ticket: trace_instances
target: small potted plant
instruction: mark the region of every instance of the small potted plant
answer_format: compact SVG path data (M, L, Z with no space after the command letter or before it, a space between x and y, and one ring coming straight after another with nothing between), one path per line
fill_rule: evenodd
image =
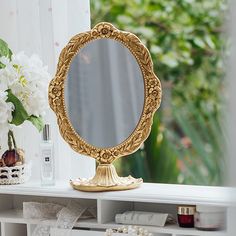
M43 128L43 117L48 106L47 95L47 86L50 76L42 62L37 55L33 55L30 57L26 56L23 52L17 54L13 54L6 42L0 39L0 135L1 143L2 145L2 140L7 138L8 148L3 154L0 159L0 184L15 184L24 182L25 165L24 152L22 149L18 148L15 139L13 130L15 126L21 126L26 121L31 122L40 132Z

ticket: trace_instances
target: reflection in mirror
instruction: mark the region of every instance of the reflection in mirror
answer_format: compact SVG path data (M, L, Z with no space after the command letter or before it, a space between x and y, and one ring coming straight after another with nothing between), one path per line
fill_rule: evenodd
M67 76L64 93L66 110L70 121L75 131L88 143L97 147L104 148L116 146L126 140L132 133L136 127L141 117L144 103L144 85L142 73L138 63L128 48L119 42L112 39L99 39L86 44L72 60Z

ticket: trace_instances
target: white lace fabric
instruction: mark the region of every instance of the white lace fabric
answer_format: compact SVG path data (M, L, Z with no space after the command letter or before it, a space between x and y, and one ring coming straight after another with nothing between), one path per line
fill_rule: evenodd
M49 236L51 228L64 229L62 235L65 236L69 235L72 229L77 221L82 218L96 218L96 207L91 207L83 206L78 202L73 200L68 203L67 207L59 204L51 203L25 202L23 204L23 214L24 218L31 219L39 219L40 223L36 226L31 236ZM57 219L56 222L50 221L50 219ZM67 229L66 234L64 233Z
M23 205L23 214L24 218L31 219L55 219L57 214L64 206L62 205L57 204L53 203L48 203L30 202L24 202Z

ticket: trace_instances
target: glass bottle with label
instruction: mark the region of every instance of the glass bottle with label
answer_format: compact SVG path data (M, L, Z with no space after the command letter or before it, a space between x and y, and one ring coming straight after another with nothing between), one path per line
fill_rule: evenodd
M45 124L42 134L43 134L43 138L42 142L40 146L41 152L41 184L44 185L54 185L55 183L55 165L53 149L53 144L50 138L50 126L49 124Z

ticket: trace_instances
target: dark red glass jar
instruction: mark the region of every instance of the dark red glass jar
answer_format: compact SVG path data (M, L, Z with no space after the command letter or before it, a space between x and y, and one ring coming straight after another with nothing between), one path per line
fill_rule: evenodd
M178 223L180 227L189 228L195 227L194 226L194 214L196 210L195 206L178 206Z

